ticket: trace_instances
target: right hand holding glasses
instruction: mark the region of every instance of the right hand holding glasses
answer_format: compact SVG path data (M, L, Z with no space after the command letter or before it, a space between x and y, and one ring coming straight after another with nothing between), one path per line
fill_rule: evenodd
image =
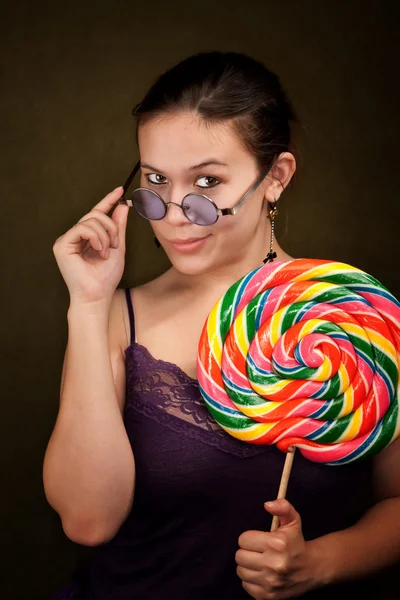
M106 215L122 196L123 190L122 185L104 197L89 213L85 215L70 229L56 240L53 250L58 266L69 290L71 301L83 304L110 303L113 295L122 277L125 264L125 245L127 218L129 211L129 207L123 204L118 204L111 216Z

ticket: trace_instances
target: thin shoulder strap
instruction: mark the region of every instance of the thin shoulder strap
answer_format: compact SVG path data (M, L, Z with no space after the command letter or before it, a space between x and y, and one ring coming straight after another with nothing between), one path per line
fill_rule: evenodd
M130 336L131 334L130 344L133 344L135 341L135 329L134 316L132 302L131 296L129 288L125 288L126 297L129 316L130 326Z

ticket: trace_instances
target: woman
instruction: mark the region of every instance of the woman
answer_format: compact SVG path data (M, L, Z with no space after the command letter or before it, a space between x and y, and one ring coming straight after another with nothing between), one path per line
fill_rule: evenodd
M54 243L54 254L70 293L68 320L69 335L62 376L60 409L44 462L44 486L49 503L59 513L66 536L80 544L102 546L92 564L56 598L172 600L316 597L329 598L351 590L368 597L366 575L394 562L400 556L400 498L400 481L392 479L400 464L399 440L374 459L334 468L310 462L297 455L287 499L265 504L275 498L285 455L274 447L249 446L225 433L210 417L202 401L196 377L197 346L202 326L213 305L232 283L267 259L290 260L272 235L276 204L295 173L296 163L291 147L292 109L276 77L260 63L242 54L211 52L189 57L161 76L133 112L138 118L137 139L140 151L141 189L133 195L136 210L150 220L156 239L171 260L171 268L155 280L131 290L116 289L124 270L125 234L129 208L121 199L124 189L119 186ZM271 514L280 517L280 528L269 533ZM211 201L188 194L205 194Z

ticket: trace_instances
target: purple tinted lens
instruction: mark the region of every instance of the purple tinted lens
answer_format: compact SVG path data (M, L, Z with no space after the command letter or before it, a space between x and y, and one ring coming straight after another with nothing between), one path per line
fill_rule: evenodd
M132 193L131 198L134 207L141 216L151 220L160 220L166 215L166 208L163 202L155 193L150 190L142 190L138 189Z
M215 207L211 201L200 195L190 194L184 198L182 206L184 212L188 219L194 223L200 225L210 225L216 222L218 216Z

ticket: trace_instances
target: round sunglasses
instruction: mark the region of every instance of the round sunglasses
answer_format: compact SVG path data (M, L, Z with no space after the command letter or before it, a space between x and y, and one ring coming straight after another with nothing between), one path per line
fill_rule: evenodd
M125 204L136 209L139 215L149 220L160 220L165 217L169 205L173 204L181 208L186 218L195 224L205 226L214 224L220 216L235 215L241 207L262 182L272 167L272 163L262 174L238 202L231 208L218 208L212 200L203 194L191 193L185 195L180 204L172 202L165 202L158 193L150 189L141 187L134 190L130 195L129 199L125 198L125 194L135 175L141 166L139 160L123 186L124 194L117 204Z

